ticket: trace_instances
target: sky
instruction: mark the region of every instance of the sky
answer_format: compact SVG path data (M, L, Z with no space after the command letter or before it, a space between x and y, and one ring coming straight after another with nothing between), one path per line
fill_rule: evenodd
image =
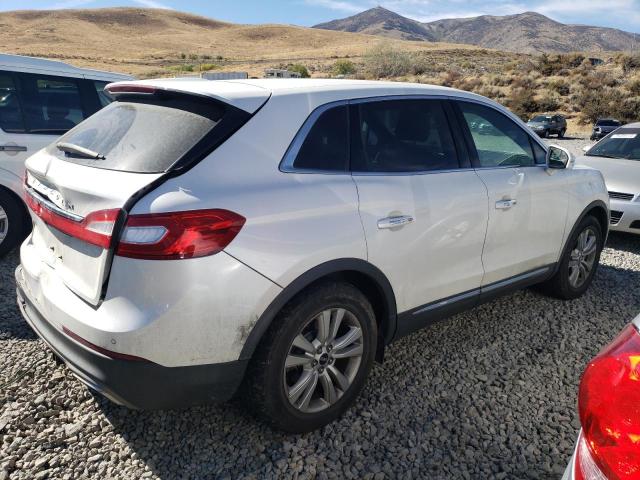
M531 11L536 11L564 23L581 24L614 27L640 34L640 0L509 0L505 1L491 0L338 0L0 0L0 10L82 8L95 8L117 6L137 6L175 9L235 23L282 23L309 26L322 22L351 15L379 5L405 16L421 21L429 21L444 18L468 17L486 14L495 15L505 15Z

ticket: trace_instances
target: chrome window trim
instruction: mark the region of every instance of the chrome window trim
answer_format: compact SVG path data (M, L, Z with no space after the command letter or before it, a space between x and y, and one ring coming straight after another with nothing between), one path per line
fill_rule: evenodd
M454 169L393 172L366 172L347 170L343 171L295 168L293 164L308 134L320 116L329 109L341 106L384 101L405 100L425 100L458 101L474 103L490 108L503 115L512 121L531 139L537 143L547 154L548 146L535 135L520 125L521 120L510 111L493 105L490 101L449 94L401 94L397 95L388 95L365 97L334 101L320 105L311 112L295 135L279 164L279 170L284 173L363 176L408 176L458 172L465 171L540 167L547 168L547 164L541 164L513 166L466 167Z
M25 186L25 192L29 195L33 197L41 206L57 214L75 222L81 222L85 219L82 216L66 211L62 209L44 197L38 192L29 186Z

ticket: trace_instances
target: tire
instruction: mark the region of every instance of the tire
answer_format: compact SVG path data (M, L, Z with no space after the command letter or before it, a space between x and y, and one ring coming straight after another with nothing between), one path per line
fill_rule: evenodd
M550 131L546 130L542 133L542 138L548 138L549 134L549 132Z
M587 215L577 226L568 241L554 277L541 285L543 291L548 295L567 300L578 298L584 294L589 287L597 270L603 245L603 236L601 226L595 217ZM582 248L579 243L585 238L588 243L592 237L595 243L593 253L586 255L587 248ZM584 263L591 265L586 274L578 265ZM574 281L576 269L578 270L577 282ZM583 250L583 254L577 254L578 250ZM585 232L589 232L586 237L582 237Z
M311 288L294 298L274 320L253 357L244 381L241 400L261 419L273 427L290 433L301 433L317 429L339 418L355 400L361 391L373 364L377 342L377 327L373 310L368 300L354 285L343 282L327 282ZM329 326L329 332L338 323L340 328L334 338L344 340L347 333L356 339L339 350L336 342L326 341L327 347L318 347L322 335L318 327L322 324ZM361 349L361 357L335 358L331 355L356 352ZM298 364L302 357L305 364L285 367L285 361L289 359ZM316 347L316 352L307 354L302 347L310 351L310 342ZM341 322L336 322L337 315L340 310L344 311ZM357 331L352 329L360 327L361 338L357 339ZM336 371L343 374L339 381ZM333 343L333 353L328 348ZM331 312L329 318L325 315L327 311Z
M561 129L558 133L558 138L563 138L566 132L566 129Z
M16 197L6 191L0 189L0 259L15 247L26 237L30 223L25 211L24 207Z

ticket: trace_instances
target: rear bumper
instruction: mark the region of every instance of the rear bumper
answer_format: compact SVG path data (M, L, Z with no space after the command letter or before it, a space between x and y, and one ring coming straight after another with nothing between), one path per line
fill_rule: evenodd
M68 336L45 319L25 294L23 289L22 266L16 269L17 298L19 307L27 323L59 358L64 361L73 373L84 383L116 403L132 408L141 409L157 409L180 408L198 404L223 402L231 398L241 383L248 361L234 361L225 363L179 367L165 367L149 361L114 359L83 346Z

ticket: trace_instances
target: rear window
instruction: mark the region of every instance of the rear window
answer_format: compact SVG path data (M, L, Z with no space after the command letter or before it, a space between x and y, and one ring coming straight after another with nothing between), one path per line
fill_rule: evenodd
M48 147L49 153L70 162L98 168L141 173L159 173L167 170L188 152L220 122L224 112L223 107L212 104L207 105L206 115L160 104L117 101L111 104L96 113ZM86 158L82 156L65 154L55 146L59 143L66 143L87 149L100 155L105 159Z

